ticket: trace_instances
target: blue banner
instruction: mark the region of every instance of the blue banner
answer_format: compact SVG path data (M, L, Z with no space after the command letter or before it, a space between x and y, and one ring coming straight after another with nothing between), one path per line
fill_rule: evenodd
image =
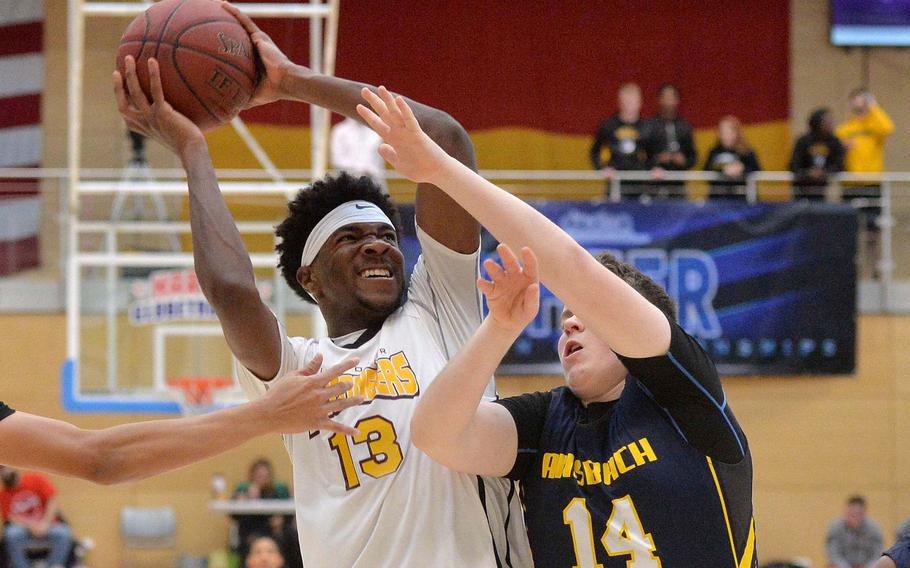
M856 333L856 255L857 225L855 211L849 206L819 203L747 204L736 203L665 201L646 205L637 203L545 202L532 204L592 253L607 251L632 264L664 286L679 307L679 324L702 343L724 375L782 374L848 374L854 372ZM510 374L561 374L556 347L562 303L543 287L540 313L510 350L500 371ZM419 249L413 225L413 208L404 207L405 237L402 243L410 271ZM496 240L485 232L482 239L482 257L495 257Z

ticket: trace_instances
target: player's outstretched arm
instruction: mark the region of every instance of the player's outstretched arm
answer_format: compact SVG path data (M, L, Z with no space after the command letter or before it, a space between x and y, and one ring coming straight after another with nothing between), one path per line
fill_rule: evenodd
M198 127L171 107L164 98L157 60L151 59L148 63L151 101L140 86L136 72L136 61L127 55L125 65L125 82L118 72L114 72L114 87L119 109L129 128L159 141L180 157L188 178L191 230L196 274L203 292L217 314L232 352L244 366L263 379L272 379L279 372L281 341L276 319L262 301L256 287L252 264L230 212L221 193L205 139Z
M309 430L331 430L347 435L357 435L354 429L328 419L330 414L361 403L360 397L334 399L349 390L352 382L330 382L341 373L356 364L357 359L349 359L317 373L322 360L318 355L311 364L276 381L263 397L247 404L200 416L121 425L101 430L83 430L69 423L20 412L15 413L0 422L0 462L14 466L40 469L104 484L122 483L152 476L215 456L258 436L271 433L294 433Z
M492 184L450 157L422 131L407 102L380 86L377 94L365 88L361 93L373 110L360 105L358 111L364 119L385 140L379 151L400 173L411 179L434 184L456 200L498 239L515 249L526 247L533 249L540 260L540 280L617 353L630 357L641 358L665 354L670 346L671 329L665 315L621 279L610 272L560 228L523 201Z
M362 83L316 73L304 66L294 64L252 20L235 6L225 3L225 8L238 19L250 35L264 68L264 77L249 103L253 106L281 99L299 101L319 106L347 117L359 119L355 107L361 102L360 92L363 87L376 88ZM452 250L463 253L474 253L479 247L479 226L473 217L447 195L431 184L418 182L416 202L416 215L420 227L434 239ZM465 129L447 113L414 101L409 101L416 117L424 131L450 155L471 169L477 169L473 145Z
M536 258L529 248L521 251L523 268L509 246L499 245L498 249L503 265L488 259L484 264L492 281L478 280L478 287L486 297L490 313L475 334L449 362L421 396L411 423L412 442L436 461L455 470L482 475L503 476L511 470L517 455L518 436L516 425L509 411L501 405L481 400L486 386L505 354L524 328L538 314L539 290Z

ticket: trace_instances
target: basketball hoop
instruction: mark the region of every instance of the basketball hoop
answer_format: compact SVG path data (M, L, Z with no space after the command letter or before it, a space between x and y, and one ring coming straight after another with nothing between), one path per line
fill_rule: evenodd
M214 402L214 392L232 386L234 382L231 378L219 377L181 377L167 380L168 385L176 394L183 415L192 416L204 414L216 410L221 407Z

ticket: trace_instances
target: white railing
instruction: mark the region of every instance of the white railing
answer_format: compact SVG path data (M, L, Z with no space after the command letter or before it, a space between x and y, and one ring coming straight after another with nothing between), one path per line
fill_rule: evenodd
M542 196L556 199L561 190L551 185L572 182L585 183L587 196L616 202L622 198L622 182L709 182L723 179L717 173L700 171L664 172L659 179L647 171L618 171L608 179L598 171L582 170L483 170L482 176L508 187L513 184L521 184L516 192L529 197ZM70 209L72 195L68 168L0 168L0 191L4 180L27 179L41 179L56 183L59 203L58 218L61 257L60 262L61 269L66 266L69 235L103 234L109 243L119 234L152 234L189 233L189 223L176 221L154 222L115 222L79 219L79 212ZM831 176L825 193L829 199L837 199L844 183L865 183L881 185L881 199L863 200L862 205L879 205L882 211L877 223L881 230L881 247L876 266L879 277L882 309L887 312L895 267L893 249L894 217L892 211L895 186L910 195L910 172L886 172L878 174L839 174ZM122 181L123 170L94 168L81 170L78 194L84 196L131 194L182 194L187 191L184 171L179 169L159 169L148 172L154 181ZM313 170L280 170L282 181L276 182L273 175L262 170L221 169L217 171L224 194L286 197L307 183L313 176ZM773 171L750 173L739 188L747 202L758 202L762 196L760 189L763 184L790 184L794 181L792 172ZM133 264L148 261L158 264L165 262L162 258L151 259L154 253L138 256L132 253L129 259L119 258L117 251L108 247L106 252L90 251L78 252L87 265L101 266L110 260L114 265ZM271 224L263 222L238 223L243 233L271 233ZM191 264L189 253L175 253L166 260L183 265ZM403 180L395 171L388 171L389 181ZM670 190L686 193L686 185ZM257 264L264 264L265 258L257 257Z

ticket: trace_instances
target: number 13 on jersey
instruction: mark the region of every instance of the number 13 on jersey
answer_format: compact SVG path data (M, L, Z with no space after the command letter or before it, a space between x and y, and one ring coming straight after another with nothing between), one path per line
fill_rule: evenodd
M662 568L661 559L655 554L656 548L651 535L645 532L631 498L627 496L612 500L613 509L601 541L607 553L611 556L630 555L626 563L627 568ZM563 511L564 524L570 527L577 562L572 568L603 568L603 564L597 563L592 519L584 498L575 497Z
M376 478L384 477L398 470L403 458L393 423L382 416L372 416L360 420L354 425L359 431L359 436L349 437L335 432L329 439L329 445L338 455L347 491L361 486L360 473ZM352 455L351 444L366 444L369 452L369 457L355 463Z

